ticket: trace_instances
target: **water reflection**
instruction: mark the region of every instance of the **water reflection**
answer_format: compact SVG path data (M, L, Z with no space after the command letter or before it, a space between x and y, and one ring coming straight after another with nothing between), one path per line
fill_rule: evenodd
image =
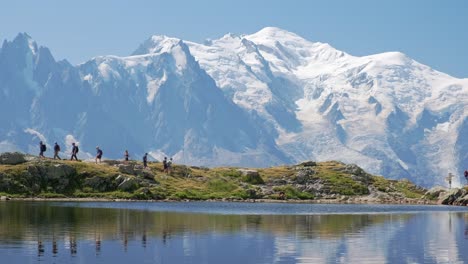
M0 249L1 263L132 263L320 263L463 263L468 260L468 255L464 249L468 248L468 214L464 212L440 212L409 214L313 215L218 215L195 213L163 212L122 208L91 208L45 203L8 202L0 204Z

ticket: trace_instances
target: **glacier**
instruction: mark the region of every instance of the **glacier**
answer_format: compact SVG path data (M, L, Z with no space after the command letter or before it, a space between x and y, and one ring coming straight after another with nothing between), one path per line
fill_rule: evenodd
M18 150L36 154L39 140L43 139L50 148L56 140L65 150L72 141L79 142L81 158L91 158L95 147L99 144L107 158L121 158L125 149L129 150L133 158L138 159L147 151L155 160L169 155L179 163L208 166L251 166L262 167L299 162L305 160L336 160L357 164L370 172L394 179L406 178L424 186L444 185L444 178L450 172L456 174L454 185L463 184L462 173L468 167L468 79L458 79L430 68L399 52L390 52L359 57L337 50L328 44L309 41L291 32L278 28L268 27L249 35L228 34L218 39L197 43L167 36L151 36L128 56L98 56L78 65L72 65L65 60L57 62L48 48L40 46L26 33L21 33L12 41L5 40L0 50L0 151Z

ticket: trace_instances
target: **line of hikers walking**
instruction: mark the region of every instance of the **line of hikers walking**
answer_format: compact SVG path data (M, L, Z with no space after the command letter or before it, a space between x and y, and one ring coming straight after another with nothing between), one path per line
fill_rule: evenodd
M168 161L166 156L163 160L163 171L169 174L172 172L172 165L173 161L171 157ZM77 144L73 142L72 145L71 157L70 159L71 161L75 160L78 161L77 155L79 151L79 148ZM101 163L103 153L102 149L98 146L96 146L96 150L95 163ZM59 144L56 141L54 144L54 155L53 159L57 159L62 160L59 155L61 149ZM40 150L39 158L45 158L44 153L47 149L47 147L41 140L39 144ZM147 168L148 158L148 153L145 153L143 157L143 164L144 168ZM130 156L128 150L125 150L124 154L124 158L125 162L128 162Z

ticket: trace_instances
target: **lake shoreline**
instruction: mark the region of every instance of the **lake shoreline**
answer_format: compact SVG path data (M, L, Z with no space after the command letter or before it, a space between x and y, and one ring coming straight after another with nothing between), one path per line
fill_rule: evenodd
M293 204L368 204L379 205L377 204L386 205L442 205L442 204L432 201L421 199L406 199L399 201L379 201L368 199L364 197L358 197L360 198L353 197L347 200L335 199L302 200L293 200L295 199L287 200L265 199L247 199L243 200L239 199L218 199L196 200L184 199L186 200L176 200L172 199L158 200L151 199L149 200L127 199L99 198L76 198L72 197L68 198L52 198L32 197L28 198L2 197L1 201L21 201L44 202L131 202L164 203L175 203L198 202L219 202L252 203L270 203Z

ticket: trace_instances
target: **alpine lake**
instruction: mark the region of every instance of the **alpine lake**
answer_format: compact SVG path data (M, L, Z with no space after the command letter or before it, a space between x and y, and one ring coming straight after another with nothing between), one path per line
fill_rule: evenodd
M213 263L238 264L257 263L468 263L468 207L404 205L373 205L257 203L211 202L111 202L5 201L0 203L0 264L32 263Z

